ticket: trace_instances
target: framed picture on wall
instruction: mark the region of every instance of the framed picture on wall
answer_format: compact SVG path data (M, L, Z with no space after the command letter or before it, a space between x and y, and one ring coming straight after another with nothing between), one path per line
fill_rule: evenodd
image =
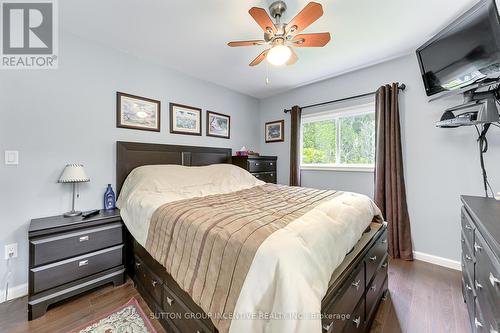
M160 127L161 105L160 101L152 99L119 92L117 92L117 128L123 128L152 131L160 132Z
M285 141L284 140L284 120L278 120L280 121L267 122L265 125L265 139L266 143L281 142Z
M206 134L207 136L223 138L230 139L230 116L210 111L207 111L207 123Z
M170 103L170 133L190 135L195 135L202 136L201 124L201 120L202 110L199 108L174 103Z

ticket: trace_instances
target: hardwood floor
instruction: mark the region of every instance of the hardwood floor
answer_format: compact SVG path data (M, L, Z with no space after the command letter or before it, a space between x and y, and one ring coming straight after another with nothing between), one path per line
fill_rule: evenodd
M410 262L391 260L389 267L389 284L390 294L386 301L381 304L372 327L371 333L424 333L442 333L446 332L461 333L471 333L466 307L461 296L460 273L452 270L418 261ZM31 322L27 321L26 297L0 304L0 332L19 333L63 333L92 320L101 314L109 311L125 303L133 297L137 298L146 315L152 313L129 280L122 286L115 288L108 286L65 302L49 310L46 315ZM151 321L159 333L165 332L157 321Z

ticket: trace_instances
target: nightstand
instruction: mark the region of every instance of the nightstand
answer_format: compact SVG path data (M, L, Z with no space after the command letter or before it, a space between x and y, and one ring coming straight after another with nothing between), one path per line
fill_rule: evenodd
M232 163L248 171L258 179L268 183L277 183L277 156L232 156Z
M85 219L80 216L71 217L55 216L31 220L28 234L29 244L28 319L32 320L44 315L49 305L105 284L112 283L116 286L123 284L124 280L124 249L125 229L118 209L113 210L101 210L99 214Z

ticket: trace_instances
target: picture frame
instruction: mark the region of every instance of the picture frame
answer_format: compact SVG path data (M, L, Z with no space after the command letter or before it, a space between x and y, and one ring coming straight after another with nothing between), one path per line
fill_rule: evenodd
M181 104L174 103L170 103L170 133L176 134L191 135L202 136L202 110L198 108Z
M117 128L122 128L140 130L160 132L161 128L161 101L121 92L117 92L116 95L116 124Z
M284 141L284 120L277 120L279 121L274 121L265 123L265 142L267 143L282 142Z
M230 139L231 116L207 110L206 115L206 136Z

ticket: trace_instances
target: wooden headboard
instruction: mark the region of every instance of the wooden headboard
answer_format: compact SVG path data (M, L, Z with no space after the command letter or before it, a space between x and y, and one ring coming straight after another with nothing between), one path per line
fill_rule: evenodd
M144 143L124 142L118 141L117 144L116 181L117 194L119 193L126 178L131 171L137 167L145 165L172 164L188 166L201 166L213 164L227 163L231 163L232 150L229 148L217 148L194 146L186 146Z

